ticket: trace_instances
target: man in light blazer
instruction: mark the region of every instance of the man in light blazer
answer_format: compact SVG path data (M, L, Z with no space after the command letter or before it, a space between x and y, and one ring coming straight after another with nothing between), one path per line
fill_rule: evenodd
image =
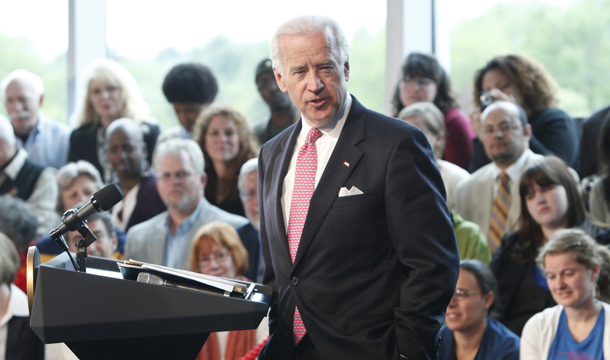
M198 229L211 221L223 221L235 227L241 227L249 221L241 216L231 214L209 203L203 196L207 176L204 171L204 159L200 148L194 141L176 138L168 140L160 144L155 154L154 165L153 169L156 173L157 189L168 210L156 216L129 229L126 240L125 249L125 259L130 259L187 270L190 270L190 250L193 237Z
M529 148L529 141L532 131L525 112L517 104L506 101L497 101L487 107L481 115L480 137L483 143L487 156L493 161L472 174L469 178L458 184L456 192L456 212L465 219L474 222L480 226L486 237L490 238L490 222L493 206L499 186L499 176L503 171L510 177L510 206L507 223L507 232L515 231L521 211L519 189L519 181L522 171L539 160L544 159L542 155L535 154ZM497 244L490 240L489 241L493 253L497 248Z
M281 90L288 93L293 103L301 113L302 119L262 146L259 158L259 199L261 226L261 241L265 264L264 283L273 287L275 294L270 314L270 337L259 359L434 359L436 353L437 333L444 320L444 312L454 292L458 274L459 259L442 181L429 144L423 133L409 124L368 110L347 92L346 82L349 78L348 43L337 23L328 17L301 16L280 26L272 39L271 52L275 76ZM313 128L323 133L315 142L315 188L309 202L295 257L291 258L287 233L296 194L302 193L296 168L300 150ZM303 338L296 337L302 324L306 330Z

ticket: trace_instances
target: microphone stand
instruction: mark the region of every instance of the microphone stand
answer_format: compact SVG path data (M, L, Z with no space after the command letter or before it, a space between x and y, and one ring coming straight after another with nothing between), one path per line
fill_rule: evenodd
M84 272L86 271L86 262L87 254L86 247L97 239L86 225L86 220L82 221L80 219L77 215L77 209L69 209L64 214L62 220L67 224L70 231L78 231L84 238L77 243L77 255L78 265L75 261L71 254L68 246L60 231L56 229L50 233L50 236L57 245L64 251L68 253L68 256L74 267L75 271Z
M76 243L77 249L77 261L79 268L81 272L86 272L86 260L88 255L87 251L87 247L92 243L97 240L94 234L90 230L86 224L85 220L82 225L78 230L83 237L83 239L81 239Z

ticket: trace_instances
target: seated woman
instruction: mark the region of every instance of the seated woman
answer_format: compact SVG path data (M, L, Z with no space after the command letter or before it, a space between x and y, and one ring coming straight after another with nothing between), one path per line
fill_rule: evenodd
M114 206L112 210L112 218L114 225L125 233L133 226L149 219L165 211L166 207L157 191L155 177L149 170L149 165L146 159L147 150L141 128L136 122L130 119L124 118L116 120L108 126L106 131L107 157L112 167L112 175L125 195L124 199Z
M248 266L248 255L235 229L228 224L217 221L213 221L200 228L195 235L191 247L191 271L197 272L208 275L240 280L251 281L241 276ZM247 330L211 333L196 360L237 360L250 352L255 347L266 340L269 334L268 321L265 317L256 330Z
M205 159L205 169L208 179L205 189L205 197L212 204L224 210L237 215L245 216L245 212L240 198L237 183L238 175L241 167L247 160L257 156L258 149L254 136L244 117L236 110L227 106L217 106L213 105L201 114L195 125L195 139L203 151Z
M471 259L460 261L460 271L455 293L447 309L446 316L446 324L440 331L441 340L439 354L439 360L450 360L478 359L519 360L519 338L502 324L492 319L488 319L488 314L493 307L497 286L496 280L488 267L478 260Z
M80 126L72 132L70 139L70 146L68 161L86 160L95 166L106 183L111 181L111 166L106 155L105 129L115 120L124 117L133 119L141 126L148 152L148 161L151 162L156 140L160 132L159 126L147 122L152 120L150 116L148 107L141 94L136 82L126 69L112 60L102 59L95 62L88 71L87 80L87 94L81 107L77 112L75 118L75 123Z
M543 155L555 155L562 159L569 166L578 170L581 129L577 122L563 111L554 107L557 102L556 94L557 86L554 80L547 72L543 66L534 60L520 55L507 55L495 57L475 74L474 92L473 96L476 108L470 115L474 130L479 135L480 116L482 111L481 106L481 96L483 92L488 93L495 101L499 99L516 102L525 110L528 120L532 127L532 134L529 144L530 149L535 153ZM469 171L473 172L490 162L479 139L474 140L474 154Z
M463 219L460 215L453 211L455 206L454 196L458 183L470 176L467 171L456 165L441 159L445 149L445 125L442 113L432 102L416 102L406 107L398 114L398 118L403 120L417 127L424 132L433 150L436 162L439 168L445 187L447 198L447 205L451 211L455 234L461 259L476 258L489 265L491 258L491 251L488 242L479 226Z
M476 137L467 115L457 109L457 103L452 94L449 78L437 59L433 56L420 53L412 53L406 58L402 68L402 77L399 83L393 99L394 115L399 114L403 108L417 102L431 102L442 112L446 131L446 150L443 156L444 159L467 170L473 154L473 141Z
M15 274L20 266L20 257L12 241L4 234L0 232L0 352L3 359L45 359L45 354L44 345L35 333L31 330L29 318L28 301L27 295L16 286L11 284L15 278Z
M584 203L579 193L576 181L562 160L552 155L526 169L520 177L519 189L521 209L521 217L519 223L519 230L503 237L500 249L495 254L490 266L499 283L499 294L498 309L493 316L518 335L521 335L523 327L529 318L548 307L554 306L555 302L549 291L545 277L535 263L539 248L546 243L557 230L569 228L581 228L595 237L599 232L598 241L605 243L604 234L591 219L586 211Z
M550 240L540 251L537 262L546 275L548 285L554 298L558 305L533 316L525 325L521 342L521 360L556 359L610 359L610 305L606 302L610 301L610 251L605 247L598 244L584 231L575 229L557 231Z

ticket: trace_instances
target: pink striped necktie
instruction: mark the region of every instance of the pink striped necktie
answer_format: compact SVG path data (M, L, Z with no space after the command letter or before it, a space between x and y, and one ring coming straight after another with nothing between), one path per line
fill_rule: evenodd
M297 159L294 185L290 208L289 223L287 233L289 247L291 259L293 264L295 260L303 229L307 215L311 198L315 189L315 179L317 167L317 151L315 142L323 133L319 130L313 127L308 133L306 140L304 144L299 151ZM293 339L296 345L301 341L306 332L305 328L297 307L295 306L293 325Z

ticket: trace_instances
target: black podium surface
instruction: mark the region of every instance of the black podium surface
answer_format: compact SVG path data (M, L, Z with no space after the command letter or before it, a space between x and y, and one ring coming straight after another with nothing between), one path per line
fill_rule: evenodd
M68 256L64 253L33 270L34 274L31 281L35 281L31 322L31 327L44 343L65 342L80 359L195 359L210 332L236 330L255 329L266 315L271 297L271 288L257 284L248 300L195 291L154 285L89 273L75 272ZM89 256L87 263L88 271L105 270L111 275L120 274L116 261Z

